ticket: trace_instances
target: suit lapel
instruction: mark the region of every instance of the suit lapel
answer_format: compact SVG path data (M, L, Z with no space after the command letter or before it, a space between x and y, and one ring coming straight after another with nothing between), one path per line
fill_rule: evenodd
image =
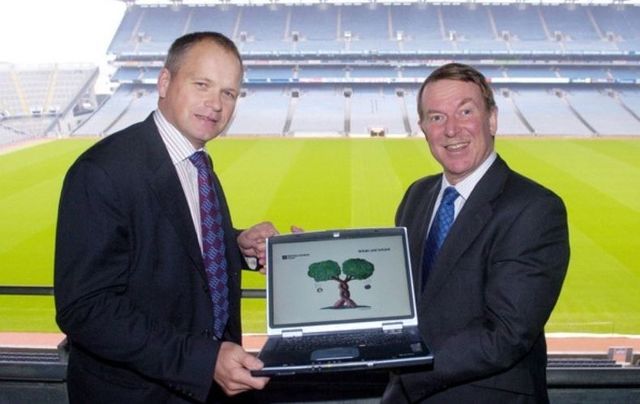
M440 251L432 269L425 292L427 300L436 295L457 264L460 258L482 231L493 215L493 201L501 194L508 172L508 168L502 159L498 157L474 189L455 221Z
M147 162L151 188L161 207L162 211L174 228L187 253L205 280L207 279L196 233L193 227L191 215L185 196L174 166L153 120L151 115L145 122L143 136L147 145L148 157Z

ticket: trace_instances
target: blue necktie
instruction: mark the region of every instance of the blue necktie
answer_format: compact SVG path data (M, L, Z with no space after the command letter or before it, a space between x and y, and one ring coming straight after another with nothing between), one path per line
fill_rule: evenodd
M454 216L454 202L459 195L454 187L449 186L444 191L442 199L435 216L425 244L423 256L423 264L422 285L424 289L430 271L441 247L446 237L453 222Z
M221 339L229 316L228 299L227 264L225 254L224 234L222 226L222 216L220 212L219 203L212 181L212 168L210 167L208 155L203 151L197 151L188 158L198 170L198 181L202 238L202 252L214 313L214 334Z

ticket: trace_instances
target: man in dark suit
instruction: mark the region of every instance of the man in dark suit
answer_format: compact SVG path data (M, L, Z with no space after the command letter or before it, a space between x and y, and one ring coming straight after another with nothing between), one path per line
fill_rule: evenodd
M423 83L418 96L419 122L433 156L443 168L443 173L419 179L409 187L397 211L396 225L408 227L421 332L434 353L433 369L418 371L409 370L392 374L383 399L384 403L422 402L429 403L543 403L548 401L546 385L546 347L544 327L558 298L568 265L569 251L566 211L562 200L551 191L511 170L493 149L497 125L497 109L491 89L482 75L470 66L453 63L437 68Z
M185 35L174 42L158 79L159 107L144 121L106 138L87 150L71 167L65 179L60 202L55 256L55 295L58 323L69 341L68 392L71 403L151 403L222 402L239 393L264 387L268 379L251 377L249 370L261 368L261 362L241 348L240 295L240 268L247 268L244 257L255 257L264 264L264 239L276 233L272 223L264 222L244 231L234 229L221 185L211 168L204 146L224 130L233 114L243 75L242 60L233 42L218 33L205 32ZM213 264L217 270L215 282L225 287L214 292L222 299L218 305L213 301L212 276L205 267L204 229L201 199L202 195L199 181L203 179L214 192L213 201L219 221L214 233L219 242L215 247L221 258ZM198 152L204 163L203 177L191 159Z

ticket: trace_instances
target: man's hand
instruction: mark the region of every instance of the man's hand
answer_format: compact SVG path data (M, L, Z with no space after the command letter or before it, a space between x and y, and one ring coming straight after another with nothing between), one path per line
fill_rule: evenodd
M246 257L252 257L256 258L261 266L265 266L265 248L266 238L278 234L277 230L271 222L263 222L258 224L257 224L248 229L243 231L237 238L238 244L242 253Z
M213 376L215 382L221 387L225 394L232 396L250 390L255 389L259 390L263 389L270 379L265 377L254 377L250 374L250 370L258 370L263 367L263 363L254 356L248 353L239 345L226 341L221 344Z
M266 238L279 234L277 230L271 222L262 222L242 232L237 238L238 244L242 253L245 257L252 257L257 259L260 266L264 267L266 264ZM304 230L295 226L291 226L291 231L294 233L301 232ZM264 268L260 271L264 273Z

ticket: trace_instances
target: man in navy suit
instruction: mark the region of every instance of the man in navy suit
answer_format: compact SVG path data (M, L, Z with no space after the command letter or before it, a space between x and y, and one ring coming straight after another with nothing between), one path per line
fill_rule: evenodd
M211 182L217 196L222 222L228 309L218 333L214 333L214 310L203 259L198 171L188 158L224 130L233 114L243 75L242 60L233 42L218 33L204 32L185 35L174 42L158 79L159 107L146 120L105 138L80 156L66 175L60 202L55 257L55 295L58 323L69 341L68 392L71 403L157 403L224 402L244 391L263 388L269 379L251 377L249 370L261 368L261 362L241 348L240 296L240 271L247 266L244 257L255 257L264 264L264 238L277 233L272 224L266 221L242 232L234 229L221 185L213 172Z
M410 186L397 210L396 224L408 228L418 304L420 330L435 354L433 369L409 370L393 373L383 398L384 403L422 402L427 403L543 403L548 401L546 382L546 347L544 327L558 298L569 262L569 247L566 211L562 200L551 191L511 170L494 150L498 111L490 87L481 73L469 66L453 63L437 68L424 82L418 94L419 122L433 156L443 168L443 173L419 179ZM453 203L453 222L439 250L425 246L444 193L447 187L455 188Z

